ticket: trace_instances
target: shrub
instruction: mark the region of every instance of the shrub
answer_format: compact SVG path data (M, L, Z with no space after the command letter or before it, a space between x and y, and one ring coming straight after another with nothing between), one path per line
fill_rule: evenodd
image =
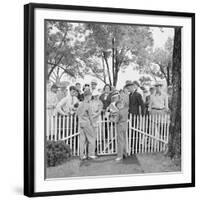
M68 144L67 146L64 141L47 141L46 146L46 157L47 167L55 166L59 165L63 163L68 159L70 158L71 154L71 150Z

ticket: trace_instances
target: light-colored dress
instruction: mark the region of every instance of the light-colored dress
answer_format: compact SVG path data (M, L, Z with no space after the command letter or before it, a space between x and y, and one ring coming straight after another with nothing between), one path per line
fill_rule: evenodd
M162 93L155 93L155 94L150 96L149 110L151 114L156 115L161 115L166 114L166 111L168 111L168 97L165 93L161 92Z

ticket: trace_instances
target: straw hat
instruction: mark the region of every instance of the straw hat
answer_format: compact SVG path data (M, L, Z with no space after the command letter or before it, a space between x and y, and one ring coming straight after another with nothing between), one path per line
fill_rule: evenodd
M97 82L96 79L93 79L91 82L91 84L96 84L97 86Z
M153 85L156 87L161 86L163 86L163 83L159 82L157 82Z

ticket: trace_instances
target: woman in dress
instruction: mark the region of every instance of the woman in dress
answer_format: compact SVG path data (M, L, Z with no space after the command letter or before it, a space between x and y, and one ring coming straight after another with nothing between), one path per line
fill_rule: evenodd
M101 102L102 100L103 106L103 111L105 111L110 104L111 102L111 93L110 95L111 91L111 86L108 84L106 84L103 89L103 93L100 97Z

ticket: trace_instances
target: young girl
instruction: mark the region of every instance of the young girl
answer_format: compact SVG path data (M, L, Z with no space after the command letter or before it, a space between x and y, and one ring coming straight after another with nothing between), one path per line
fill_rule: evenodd
M111 121L115 122L115 118L118 111L117 106L116 108L116 103L119 99L119 94L117 91L113 93L111 99L111 103L106 110L108 112L106 112L107 114L105 115L108 115L110 120Z

